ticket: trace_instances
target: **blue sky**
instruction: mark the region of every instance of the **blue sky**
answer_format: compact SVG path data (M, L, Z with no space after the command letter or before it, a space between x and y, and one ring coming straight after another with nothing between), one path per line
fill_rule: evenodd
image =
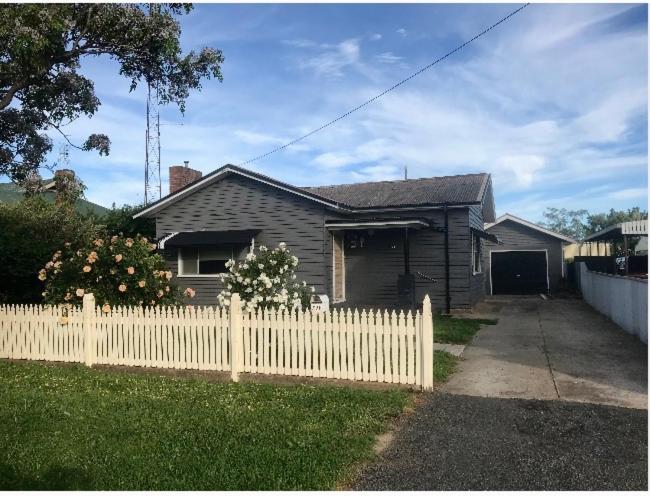
M538 222L545 207L585 208L593 212L647 205L648 68L647 5L533 4L474 44L361 111L295 146L248 167L299 186L402 178L405 165L411 178L485 171L492 173L498 214L509 212ZM297 137L367 99L471 37L516 7L511 4L315 5L200 5L181 19L183 47L188 50L207 45L222 49L226 58L223 83L207 80L202 91L191 96L184 116L173 106L162 110L163 193L167 192L167 166L186 161L206 173L226 163L239 163ZM71 150L71 165L88 186L87 198L105 205L142 202L145 112L144 88L128 93L129 84L110 60L99 58L83 62L82 70L95 80L102 107L92 119L80 119L67 128L73 140L79 142L91 132L105 132L113 139L110 157ZM53 135L56 145L51 159L56 161L59 139Z

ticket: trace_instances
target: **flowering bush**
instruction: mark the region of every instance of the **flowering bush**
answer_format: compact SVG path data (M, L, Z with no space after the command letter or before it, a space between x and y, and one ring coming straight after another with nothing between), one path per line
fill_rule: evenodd
M68 242L63 250L57 251L49 262L39 271L38 278L45 283L44 300L48 303L56 304L80 302L85 293L93 293L98 304L108 311L111 305L142 305L179 304L182 300L179 290L171 284L172 272L166 270L164 262L160 255L153 253L157 246L139 235L134 238L115 236L106 239L96 238L87 246L75 251ZM187 288L186 296L194 296L194 290Z
M239 293L242 300L243 307L248 310L259 308L292 309L308 307L314 288L308 288L306 282L297 283L295 270L299 263L298 258L291 254L285 243L280 243L277 248L270 250L264 246L260 246L257 254L253 251L249 252L242 261L229 260L226 264L229 272L220 276L226 288L218 296L219 305L229 306L232 293Z

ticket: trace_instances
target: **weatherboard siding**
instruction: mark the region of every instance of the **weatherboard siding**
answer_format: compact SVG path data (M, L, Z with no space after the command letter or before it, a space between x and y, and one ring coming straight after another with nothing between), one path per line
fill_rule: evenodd
M547 250L548 256L548 273L551 292L555 291L562 278L562 241L536 230L510 220L506 220L489 228L488 232L497 236L505 244L497 245L489 241L485 243L483 261L484 273L488 274L485 284L487 294L491 293L489 274L490 270L490 251L525 250Z
M346 218L331 209L288 192L236 175L232 174L173 203L156 214L156 228L159 239L169 233L187 231L260 229L255 243L273 247L283 240L299 259L298 280L304 280L315 287L317 293L333 296L332 235L325 227L326 220ZM367 249L345 249L346 306L394 308L397 304L397 279L404 269L402 230L376 230L374 236L369 236ZM450 295L452 308L470 308L482 295L483 285L476 286L471 277L470 215L467 208L449 208ZM412 232L410 244L411 273L421 272L437 280L436 284L421 278L416 278L416 301L421 301L428 293L436 310L445 310L445 278L444 233L429 228ZM177 250L167 248L163 255L174 276L174 281L182 288L191 287L198 291L193 303L201 305L214 305L222 286L217 277L178 277ZM423 217L433 221L433 226L444 226L444 215L441 209L430 209L400 214L395 212L383 215L398 216ZM372 217L376 214L354 214L355 218Z
M256 236L256 245L276 246L281 242L286 242L291 251L301 260L297 273L298 280L304 280L315 287L318 293L331 293L331 253L332 247L330 235L324 227L325 220L336 216L324 207L295 195L236 175L230 175L182 199L159 212L156 217L157 236L161 237L168 233L185 231L258 229L262 231ZM210 277L179 277L175 279L181 288L190 287L197 289L195 304L216 304L216 296L222 288L219 279ZM177 254L175 250L166 250L165 257L173 273L177 274Z

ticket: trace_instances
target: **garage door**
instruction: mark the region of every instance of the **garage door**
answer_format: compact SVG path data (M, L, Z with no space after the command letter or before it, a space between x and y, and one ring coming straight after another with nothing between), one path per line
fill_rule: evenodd
M533 294L546 293L548 288L546 251L506 251L504 252L491 252L491 277L493 294Z

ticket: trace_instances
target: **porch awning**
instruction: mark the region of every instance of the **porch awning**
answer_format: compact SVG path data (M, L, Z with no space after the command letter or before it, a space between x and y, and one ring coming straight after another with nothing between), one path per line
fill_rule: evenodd
M647 220L640 220L638 221L629 221L617 224L585 237L583 241L586 242L609 241L621 239L625 236L648 236L647 224Z
M184 232L174 233L162 239L158 246L162 249L166 247L199 247L225 245L243 245L250 244L252 240L261 230L231 230L229 231L206 231Z
M334 220L326 221L326 228L331 231L340 230L392 229L397 228L410 228L419 229L431 227L431 223L425 219L368 219L346 220Z
M472 229L472 232L477 236L499 245L503 245L505 243L499 239L496 235L488 233L485 231L478 230L476 229Z

